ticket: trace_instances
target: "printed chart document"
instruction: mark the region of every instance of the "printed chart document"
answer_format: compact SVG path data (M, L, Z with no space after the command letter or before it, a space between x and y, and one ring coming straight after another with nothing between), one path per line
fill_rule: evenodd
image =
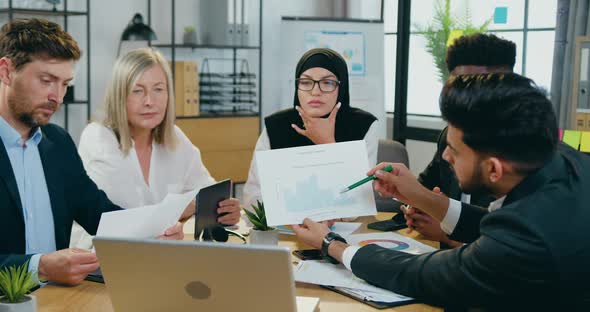
M342 236L346 236L351 234L359 228L363 224L359 222L335 222L333 226L329 227L331 231L341 235ZM290 227L286 226L276 226L280 233L290 235L295 235L295 233Z
M361 247L370 244L376 244L385 248L412 254L421 254L437 250L437 249L405 236L392 232L385 232L383 233L376 233L356 234L350 235L345 237L349 245L355 245Z
M110 212L102 214L97 232L97 236L106 237L146 238L154 238L163 234L166 229L172 226L176 223L191 200L195 199L198 189L181 194L168 194L161 203L136 208Z
M393 302L410 301L414 299L412 298L400 295L390 291L369 284L365 281L353 275L354 274L342 265L336 265L322 261L312 260L307 261L301 261L295 270L294 274L296 282L301 282L320 285L333 286L344 289L350 292L365 297L362 299L381 302Z
M343 188L365 177L369 168L365 141L355 141L262 151L257 151L255 157L260 181L262 198L267 209L266 214L268 226L295 224L301 224L304 218L310 218L315 221L319 221L340 218L363 216L376 214L376 207L373 194L372 183L367 183L343 194L339 193Z
M372 285L357 277L342 265L335 265L322 261L309 260L311 261L301 261L295 270L294 275L296 281L326 286L334 286L338 292L344 293L357 299L363 301L368 301L384 303L403 304L413 302L413 298L407 297ZM386 248L413 254L421 254L437 250L432 247L419 242L413 239L394 233L382 233L354 234L346 237L349 244L362 247L368 244L376 244Z

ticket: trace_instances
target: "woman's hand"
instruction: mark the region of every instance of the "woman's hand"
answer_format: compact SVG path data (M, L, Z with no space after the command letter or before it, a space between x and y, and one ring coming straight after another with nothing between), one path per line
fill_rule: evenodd
M341 104L337 103L327 118L315 117L310 116L299 106L295 106L303 121L305 129L300 129L296 124L291 124L292 128L299 134L308 138L315 144L335 143L335 130L336 116Z
M240 204L239 200L235 198L229 198L219 203L219 207L217 210L218 214L226 213L220 217L219 217L217 221L222 224L227 225L234 225L238 223L240 219L240 215L241 211Z

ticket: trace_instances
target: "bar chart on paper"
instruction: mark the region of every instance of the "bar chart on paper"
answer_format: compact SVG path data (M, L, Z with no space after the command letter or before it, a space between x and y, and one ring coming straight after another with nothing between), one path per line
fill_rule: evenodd
M327 187L323 188L319 185L319 178L315 173L308 178L296 182L293 190L286 189L284 192L280 192L277 194L284 194L283 201L285 206L288 211L303 211L307 209L316 209L346 206L354 205L358 200L348 194L342 194Z
M266 208L267 221L270 226L301 223L304 218L310 218L316 221L365 215L374 215L376 211L372 188L370 183L344 194L340 194L340 190L349 183L363 177L368 170L368 160L364 141L350 142L300 147L257 152L255 157L259 173L262 197Z

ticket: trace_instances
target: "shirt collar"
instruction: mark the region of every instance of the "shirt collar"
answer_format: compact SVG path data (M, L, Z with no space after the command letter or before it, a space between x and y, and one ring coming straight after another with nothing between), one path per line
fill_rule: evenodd
M6 146L22 146L23 144L22 139L19 133L0 115L0 137ZM42 132L40 127L37 127L33 132L26 142L31 143L38 145L42 138Z
M506 198L506 195L490 203L488 207L489 212L492 212L502 207L503 203Z

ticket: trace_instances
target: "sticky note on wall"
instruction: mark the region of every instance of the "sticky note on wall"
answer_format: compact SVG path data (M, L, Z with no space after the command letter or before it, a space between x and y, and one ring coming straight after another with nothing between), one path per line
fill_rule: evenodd
M575 149L578 150L580 145L581 137L581 133L580 131L568 130L564 130L563 142L569 145Z
M493 18L494 24L507 24L507 19L508 7L496 7L494 11L494 16Z
M590 153L590 132L582 132L581 137L580 147L580 151Z

